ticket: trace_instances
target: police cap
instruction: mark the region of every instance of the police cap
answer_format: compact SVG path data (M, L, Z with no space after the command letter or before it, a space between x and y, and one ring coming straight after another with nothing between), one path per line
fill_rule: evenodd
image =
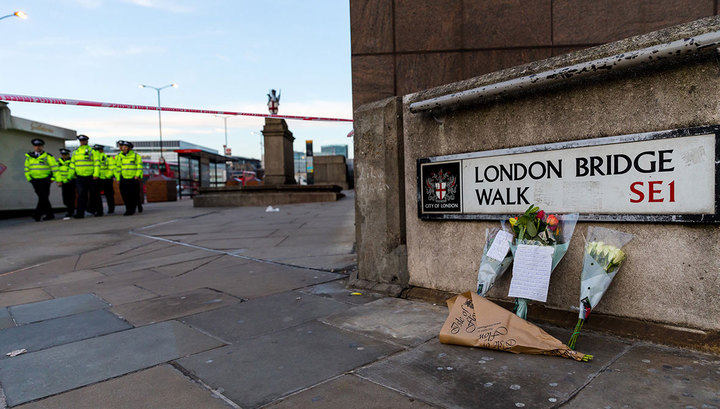
M64 148L60 148L59 150L61 154L69 154L72 152L68 149Z
M32 145L37 146L41 146L45 145L45 141L39 138L36 138L31 141Z
M98 150L104 150L104 146L99 144L95 144L93 147L93 149Z
M87 140L90 138L86 135L82 134L80 135L78 135L77 138L79 140Z
M122 140L118 142L119 145L123 145L127 146L131 149L135 146L131 143L132 142Z

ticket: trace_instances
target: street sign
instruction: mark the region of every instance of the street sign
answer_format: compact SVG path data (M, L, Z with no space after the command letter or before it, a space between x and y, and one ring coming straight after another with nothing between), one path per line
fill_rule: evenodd
M583 220L681 221L720 222L718 215L719 142L720 126L705 127L601 138L418 159L418 216L423 219L498 219L522 213L533 203L553 213L580 213Z

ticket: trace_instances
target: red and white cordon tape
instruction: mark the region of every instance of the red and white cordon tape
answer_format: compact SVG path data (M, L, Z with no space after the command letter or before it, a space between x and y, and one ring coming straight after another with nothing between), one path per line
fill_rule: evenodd
M55 98L7 94L0 94L0 101L17 102L23 102L47 104L83 106L94 107L111 108L145 110L157 111L159 108L155 106L132 105L102 102ZM354 122L352 119L286 115L280 115L223 111L206 110L183 108L162 107L160 111L224 115L247 116L269 118L275 118L312 121Z

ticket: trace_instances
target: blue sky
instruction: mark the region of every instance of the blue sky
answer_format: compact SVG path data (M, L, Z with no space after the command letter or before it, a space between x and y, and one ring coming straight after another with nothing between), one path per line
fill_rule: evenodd
M15 94L143 105L157 105L157 94L154 90L137 88L142 83L158 87L177 82L179 88L162 90L162 106L258 113L267 113L267 94L271 88L281 90L280 114L352 118L350 51L349 2L341 0L269 1L225 0L5 0L0 5L0 16L21 10L28 14L28 19L10 18L0 21L0 94ZM12 115L76 130L91 136L91 143L113 144L117 139L158 140L158 112L10 102ZM179 139L221 150L225 138L223 119L211 115L162 112L163 140ZM295 137L295 150L304 150L305 139L313 139L316 152L326 144L348 144L352 152L352 138L345 137L352 128L352 123L311 122L288 120L288 124ZM264 122L263 118L233 117L228 120L228 141L234 155L260 158L260 132Z

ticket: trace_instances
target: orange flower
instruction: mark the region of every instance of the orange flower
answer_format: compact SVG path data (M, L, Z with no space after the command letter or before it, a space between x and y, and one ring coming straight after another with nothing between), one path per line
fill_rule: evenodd
M558 227L559 221L556 216L551 214L547 218L546 222L548 226L548 227L551 231L555 231Z
M510 218L509 221L511 225L511 226L515 226L516 225L518 221L518 217L513 217L515 218Z

